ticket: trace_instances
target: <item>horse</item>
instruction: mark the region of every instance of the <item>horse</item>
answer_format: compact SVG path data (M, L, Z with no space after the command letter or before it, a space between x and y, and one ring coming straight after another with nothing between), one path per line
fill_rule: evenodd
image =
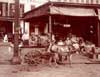
M63 42L60 42L60 44L58 43L57 45L57 43L52 45L51 48L51 52L52 52L58 55L58 60L61 64L62 63L65 61L69 60L70 64L71 62L71 57L73 50L72 52L72 47L67 45ZM62 44L62 45L61 46L61 44Z

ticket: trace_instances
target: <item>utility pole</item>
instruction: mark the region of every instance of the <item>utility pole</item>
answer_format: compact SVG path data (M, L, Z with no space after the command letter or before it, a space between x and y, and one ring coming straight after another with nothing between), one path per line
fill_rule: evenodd
M20 29L19 20L19 11L20 13L19 8L19 0L15 0L15 8L14 21L15 22L14 25L14 52L12 60L13 65L14 64L20 64L21 62L21 60L19 54L19 46L18 48L19 42L19 27Z

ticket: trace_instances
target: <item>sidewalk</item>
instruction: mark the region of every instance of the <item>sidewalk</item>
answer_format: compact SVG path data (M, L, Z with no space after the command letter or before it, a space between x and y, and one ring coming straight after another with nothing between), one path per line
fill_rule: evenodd
M99 69L100 65L98 64L86 64L84 63L90 62L87 58L78 54L74 54L72 60L72 66L71 64L72 68L71 66L70 68L68 64L64 65L60 65L57 67L53 66L51 67L42 65L36 66L31 66L27 68L30 68L30 72L29 70L24 70L23 65L9 65L11 64L7 65L0 65L0 77L100 77L100 67Z
M76 54L78 55L72 55L74 56L72 62L72 63L76 64L74 63L80 63L83 64L81 63L88 64L100 64L100 59L92 59L87 57L87 56L80 55Z
M14 51L10 51L9 53L8 49L9 51L9 48L2 46L4 47L0 47L1 48L0 51L1 55L0 53L0 77L100 77L100 64L94 64L94 62L90 61L91 60L86 57L78 54L73 54L72 57L71 63L71 67L68 65L70 64L62 65L57 66L59 67L51 66L53 67L43 65L35 66L18 65L12 65L7 61L12 58L13 52ZM25 49L26 52L29 49Z

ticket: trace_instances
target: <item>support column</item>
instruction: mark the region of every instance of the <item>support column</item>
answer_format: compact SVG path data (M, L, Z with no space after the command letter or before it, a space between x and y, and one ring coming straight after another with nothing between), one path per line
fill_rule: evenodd
M12 25L12 29L13 33L12 31L13 35L15 31L14 30L14 25L15 25L13 20Z
M46 22L44 33L47 33L48 35L48 24Z
M25 21L23 21L23 33L25 33Z
M100 21L98 19L97 31L98 35L97 33L98 39L98 45L100 48Z
M39 34L39 30L38 25L35 25L35 31L34 29L35 35L37 35Z
M52 16L50 14L49 19L49 28L50 38L52 41Z

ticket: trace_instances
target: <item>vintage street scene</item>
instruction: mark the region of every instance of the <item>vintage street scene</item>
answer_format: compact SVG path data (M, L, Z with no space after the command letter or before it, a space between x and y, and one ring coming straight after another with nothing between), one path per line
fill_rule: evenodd
M100 0L0 0L0 77L100 77L100 24Z

